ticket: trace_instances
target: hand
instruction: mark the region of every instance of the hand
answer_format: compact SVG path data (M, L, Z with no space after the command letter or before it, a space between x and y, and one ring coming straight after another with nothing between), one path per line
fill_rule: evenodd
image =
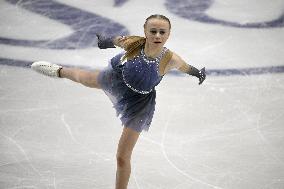
M99 34L96 34L96 35L98 39L98 46L100 49L115 48L116 48L114 45L113 41L113 37L109 37L103 36Z
M203 68L199 71L198 79L199 77L199 85L203 83L203 82L206 78L206 76L205 67Z

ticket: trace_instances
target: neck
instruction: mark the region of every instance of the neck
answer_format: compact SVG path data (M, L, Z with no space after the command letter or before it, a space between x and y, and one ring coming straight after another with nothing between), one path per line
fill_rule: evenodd
M154 47L150 45L146 42L146 44L145 42L144 52L146 56L151 58L155 58L159 56L163 48L164 47Z

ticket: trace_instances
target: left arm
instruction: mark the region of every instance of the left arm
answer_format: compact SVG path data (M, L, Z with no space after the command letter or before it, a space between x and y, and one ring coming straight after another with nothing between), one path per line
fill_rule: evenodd
M173 53L173 55L170 61L165 68L165 73L173 69L176 69L182 72L199 78L199 84L203 84L202 83L206 78L205 68L203 68L200 70L188 64L179 56L175 53Z

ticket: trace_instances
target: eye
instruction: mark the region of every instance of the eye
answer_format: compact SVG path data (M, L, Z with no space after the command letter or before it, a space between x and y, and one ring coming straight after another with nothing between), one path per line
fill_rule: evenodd
M151 35L152 34L156 34L158 32L155 30L150 30Z
M163 35L167 32L164 31L160 31L160 34Z

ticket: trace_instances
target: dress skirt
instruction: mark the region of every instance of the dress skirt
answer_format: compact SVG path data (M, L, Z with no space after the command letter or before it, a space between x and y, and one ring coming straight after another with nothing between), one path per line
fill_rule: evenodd
M124 127L128 127L133 129L138 132L144 131L148 131L154 114L155 107L156 92L154 88L150 93L146 94L141 94L130 89L124 82L122 74L123 65L121 65L120 60L122 54L112 58L108 66L101 71L98 77L98 82L103 90L107 95L110 99L116 111L117 115L120 119Z

